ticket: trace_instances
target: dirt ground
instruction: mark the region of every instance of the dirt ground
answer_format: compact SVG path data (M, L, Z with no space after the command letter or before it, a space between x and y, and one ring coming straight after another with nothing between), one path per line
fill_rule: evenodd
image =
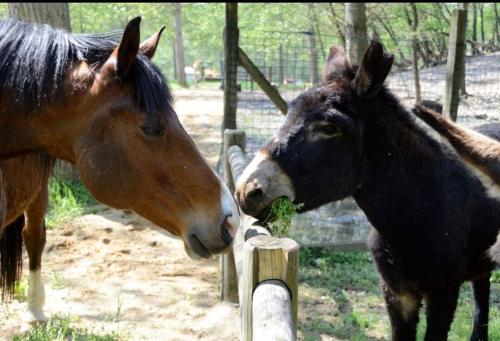
M70 315L76 319L73 325L92 329L100 333L104 331L115 331L128 340L237 340L239 333L239 313L237 305L219 302L219 276L218 259L194 261L188 258L184 251L183 243L162 230L134 214L98 206L95 213L78 217L56 229L48 231L42 271L46 289L46 312L50 315ZM220 143L220 129L218 125L222 111L222 90L181 90L176 93L175 105L182 122L213 167L218 160ZM13 335L18 334L21 327L21 315L26 307L26 302L15 301L0 306L0 340L11 340Z

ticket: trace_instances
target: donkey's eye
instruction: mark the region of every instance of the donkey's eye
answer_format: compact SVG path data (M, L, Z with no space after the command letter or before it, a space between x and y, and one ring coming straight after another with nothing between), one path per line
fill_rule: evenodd
M140 127L142 135L146 138L162 137L165 133L165 131L164 127L158 126L142 126L141 129Z
M315 133L321 134L322 135L326 137L334 137L340 135L341 133L340 129L334 125L328 124L329 125L324 125L320 126L315 129Z

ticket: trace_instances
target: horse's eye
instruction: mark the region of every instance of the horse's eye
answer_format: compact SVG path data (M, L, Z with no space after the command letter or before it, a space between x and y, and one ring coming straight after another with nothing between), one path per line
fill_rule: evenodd
M160 137L164 135L165 134L165 130L164 127L158 126L143 126L140 128L144 137L148 138L155 137Z
M325 125L323 125L316 128L315 131L315 132L325 136L328 137L333 137L337 136L341 134L341 132L339 128L333 125L329 124Z

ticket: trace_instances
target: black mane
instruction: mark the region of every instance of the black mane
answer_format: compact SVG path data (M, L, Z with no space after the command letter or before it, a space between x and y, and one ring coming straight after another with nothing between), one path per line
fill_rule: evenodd
M100 68L120 42L123 32L116 32L96 34L74 34L45 25L26 23L13 18L8 18L0 22L0 96L14 93L16 104L26 113L36 111L44 104L51 102L63 103L64 99L63 84L66 73L75 62L85 61L90 65ZM173 112L171 94L166 81L160 70L143 55L139 54L131 69L130 79L134 84L136 96L135 104L147 113L149 118L157 118L162 114Z

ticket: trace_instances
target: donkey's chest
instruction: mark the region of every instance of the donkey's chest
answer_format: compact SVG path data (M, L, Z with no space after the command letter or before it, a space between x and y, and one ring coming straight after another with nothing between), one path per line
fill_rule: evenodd
M453 248L439 247L438 244L446 245L446 242L438 243L424 243L424 239L415 239L403 241L397 244L389 242L386 238L382 237L378 232L374 231L370 237L368 245L371 251L379 271L383 279L393 288L401 292L408 291L416 291L423 294L447 285L451 281L464 281L468 275L467 272L467 261L459 256L461 252L458 247ZM441 239L446 240L445 235Z

